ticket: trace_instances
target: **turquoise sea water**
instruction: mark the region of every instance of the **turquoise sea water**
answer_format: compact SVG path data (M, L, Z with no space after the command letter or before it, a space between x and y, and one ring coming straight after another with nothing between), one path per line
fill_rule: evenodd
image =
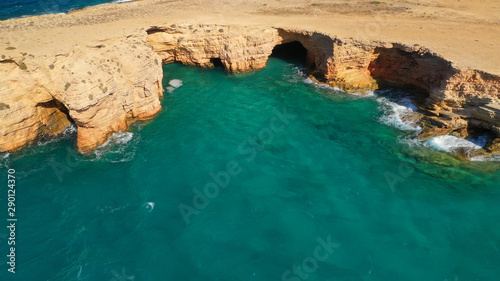
M20 152L1 156L0 206L6 226L7 196L7 168L15 168L17 177L16 274L7 273L7 228L0 226L0 280L90 280L94 281L151 280L231 281L238 280L367 280L380 281L433 280L440 281L500 280L500 192L498 163L462 162L445 153L412 143L412 133L396 128L390 101L402 93L389 92L363 98L311 84L301 75L298 66L272 57L264 70L242 75L229 75L218 69L206 70L178 65L164 66L165 88L171 79L182 79L183 86L165 94L163 111L153 120L135 125L131 131L116 137L89 157L81 156L73 150L74 134L69 131L58 140L43 141ZM179 208L193 212L184 218ZM208 198L199 196L206 186ZM216 189L215 181L226 187Z
M128 0L0 0L0 20L25 16L60 13L66 13L70 11L80 9L91 6L107 3L113 3L124 2Z

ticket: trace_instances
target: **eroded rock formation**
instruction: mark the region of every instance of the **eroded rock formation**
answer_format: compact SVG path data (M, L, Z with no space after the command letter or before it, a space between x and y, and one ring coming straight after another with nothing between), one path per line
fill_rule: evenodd
M106 141L113 132L124 131L132 121L153 117L160 109L161 85L162 74L161 63L179 62L184 64L211 67L219 63L228 71L234 73L257 70L264 67L275 46L298 41L307 51L305 59L309 73L319 81L350 92L363 92L385 87L404 87L418 94L418 105L422 114L421 123L423 127L422 138L448 134L466 137L481 129L492 133L485 153L500 149L500 77L476 70L464 69L420 46L409 46L397 43L365 41L338 38L322 33L298 30L197 24L175 24L151 27L142 33L115 41L109 41L78 48L55 58L42 60L24 56L20 58L6 58L0 62L0 87L2 87L0 109L0 151L15 150L45 135L59 132L72 121L78 126L78 150L89 151Z
M242 72L254 70L264 67L267 59L276 45L298 41L307 51L306 64L310 74L320 81L349 92L362 92L387 87L401 87L419 94L418 105L422 114L420 122L424 129L419 137L426 138L440 135L453 134L462 137L468 137L480 130L492 132L489 148L497 147L500 139L493 139L500 136L500 77L476 70L460 69L445 59L418 45L412 46L397 43L364 41L353 39L342 39L316 32L270 28L264 29L243 27L208 25L172 25L168 26L156 26L148 30L148 42L161 57L164 63L175 62L206 67L213 67L213 59L220 59L227 71L234 72Z
M235 73L259 69L264 67L275 45L280 44L277 30L272 28L252 28L237 26L202 25L180 24L178 25L174 24L166 26L156 26L147 30L148 34L148 44L161 56L163 63L179 62L189 65L195 65L203 67L213 67L216 60L220 60L226 70Z
M50 58L37 58L25 56L0 60L0 102L0 151L14 151L47 134L58 134L66 126L73 122L78 126L77 146L80 151L87 152L104 143L115 132L127 130L130 123L136 120L151 118L161 109L160 98L163 92L161 84L162 76L160 57L145 44L146 36L132 36L115 41L111 40L90 46L78 46L70 52Z
M457 68L450 62L424 48L417 46L410 47L394 43L392 48L375 48L373 58L369 66L370 75L381 85L387 84L391 87L413 87L412 91L421 95L418 105L423 116L420 122L423 128L420 138L428 138L441 135L452 134L462 138L473 137L486 132L490 132L490 139L485 151L479 151L475 153L487 153L498 149L500 133L500 77L475 70Z

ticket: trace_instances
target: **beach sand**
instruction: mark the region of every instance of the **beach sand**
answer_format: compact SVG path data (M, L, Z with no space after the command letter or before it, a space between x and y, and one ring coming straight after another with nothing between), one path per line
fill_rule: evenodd
M90 45L102 40L123 37L153 25L179 22L229 24L294 28L318 31L343 38L350 38L396 42L424 46L462 67L469 67L500 75L500 2L496 0L424 0L366 1L270 0L235 1L225 0L210 1L202 0L172 1L156 0L140 0L138 1L97 6L64 14L38 16L0 21L0 56L16 57L24 53L37 57L52 56L70 51L74 45Z

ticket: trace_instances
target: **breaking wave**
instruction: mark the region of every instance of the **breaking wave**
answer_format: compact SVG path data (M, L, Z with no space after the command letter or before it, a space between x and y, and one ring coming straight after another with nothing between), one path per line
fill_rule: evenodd
M65 139L71 139L76 137L77 129L78 131L76 124L70 124L60 133L56 135L41 138L37 143L39 146L43 146Z
M397 97L390 98L385 96L380 96L392 92L389 90L387 91L379 91L375 94L378 96L377 100L380 104L380 108L385 112L383 116L380 119L381 122L392 127L405 131L412 131L416 133L420 133L422 129L417 123L416 119L411 117L416 117L416 112L418 109L410 97L408 93L392 91L397 94Z
M454 152L460 149L473 150L483 148L472 141L465 139L459 138L455 136L449 135L440 136L428 139L426 142L430 147L436 150L441 151L450 152Z
M130 132L121 133L121 132L116 134L109 138L107 142L95 149L92 154L95 156L90 159L92 161L98 160L99 161L104 161L113 163L126 162L132 161L134 159L136 152L136 146L139 141L139 137L134 139L134 133Z

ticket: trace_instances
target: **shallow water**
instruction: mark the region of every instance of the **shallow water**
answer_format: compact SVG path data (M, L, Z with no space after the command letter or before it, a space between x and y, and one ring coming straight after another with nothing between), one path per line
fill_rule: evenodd
M414 130L398 126L397 115L406 110L391 105L392 101L403 101L401 105L411 109L407 98L396 92L360 97L309 83L294 64L272 58L264 70L242 75L227 75L220 69L206 70L178 65L164 66L165 88L173 78L178 87L165 92L164 110L153 120L136 125L130 132L115 137L88 158L73 152L74 132L70 130L56 141L41 142L17 153L0 157L2 176L6 177L8 168L17 169L17 274L10 275L4 262L0 267L0 280L204 280L371 280L498 280L500 273L500 195L498 162L461 162L448 153L437 151L414 140ZM2 257L7 252L6 231L2 226L0 234ZM208 185L208 198L196 197ZM218 193L211 173L219 176ZM179 206L194 213L182 215ZM6 195L7 185L2 184L0 194ZM1 207L7 209L5 196ZM327 250L320 247L329 241Z

